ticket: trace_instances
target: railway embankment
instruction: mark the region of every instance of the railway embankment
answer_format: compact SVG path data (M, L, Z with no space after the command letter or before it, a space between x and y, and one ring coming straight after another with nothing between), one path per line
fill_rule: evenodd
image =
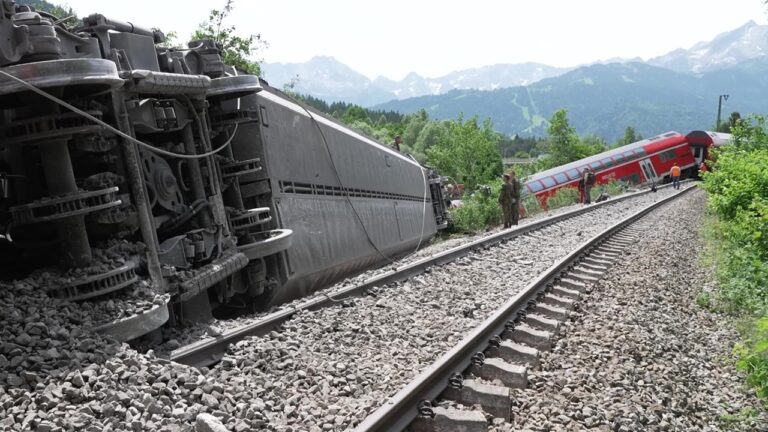
M561 338L551 352L542 354L540 371L530 371L528 389L514 390L511 423L496 422L495 431L521 430L534 431L595 429L617 431L659 430L663 431L718 430L756 431L768 429L768 419L759 401L745 383L744 375L735 369L732 348L739 339L733 319L701 307L696 300L703 288L710 289L714 283L713 269L702 264L698 252L703 248L701 234L707 197L703 191L697 191L652 215L644 223L649 233L622 257L582 301L581 307L571 315Z

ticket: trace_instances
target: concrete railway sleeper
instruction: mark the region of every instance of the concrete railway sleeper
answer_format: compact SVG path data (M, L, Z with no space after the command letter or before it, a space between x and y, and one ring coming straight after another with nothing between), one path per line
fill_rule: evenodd
M690 191L691 188L651 205L629 216L597 235L551 267L501 308L457 345L377 410L354 430L359 431L398 431L405 430L424 432L449 431L488 431L488 417L508 420L513 402L512 388L526 388L528 370L539 367L540 352L550 350L561 325L577 305L581 295L590 291L593 284L611 267L612 263L643 235L644 231L631 226L650 212ZM460 408L482 406L482 411Z

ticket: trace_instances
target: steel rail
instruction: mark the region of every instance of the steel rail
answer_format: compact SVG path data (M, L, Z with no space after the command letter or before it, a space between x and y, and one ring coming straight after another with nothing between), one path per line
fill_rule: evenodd
M409 384L391 398L381 407L370 415L359 425L355 428L354 432L377 432L381 431L396 432L404 430L418 415L418 405L420 401L436 399L447 387L450 376L454 373L461 373L471 365L473 354L486 350L492 337L503 333L508 322L513 321L538 295L546 290L572 269L581 256L592 251L618 231L626 227L657 208L695 189L695 185L649 206L627 217L594 237L553 265L503 305L452 349L436 361Z
M221 360L229 344L235 343L248 336L263 336L288 320L299 311L320 309L334 304L340 300L359 295L372 288L402 281L419 274L424 273L427 268L438 265L444 265L479 249L485 249L491 246L545 227L595 210L607 206L650 193L649 189L570 211L534 222L526 225L505 230L456 247L388 271L368 279L357 285L344 288L337 291L316 297L294 307L289 307L258 319L253 322L225 332L215 337L184 346L171 352L169 360L197 367L211 366ZM671 187L671 183L660 187L659 189Z

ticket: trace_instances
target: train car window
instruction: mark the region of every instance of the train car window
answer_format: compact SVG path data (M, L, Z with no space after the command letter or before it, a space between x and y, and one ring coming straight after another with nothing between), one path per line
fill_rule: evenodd
M623 153L622 156L625 160L629 160L633 158L633 153L630 151Z
M608 157L600 161L605 167L610 167L614 165L615 165L615 163L612 158Z
M675 136L678 134L675 132L669 132L671 133L664 134L663 137L670 137Z
M601 163L598 161L597 161L589 164L589 165L592 169L596 170L601 168Z
M648 154L647 153L644 148L638 148L633 150L634 154L643 156L644 155Z
M527 184L532 193L536 193L542 191L544 188L540 182L538 181L532 181Z
M571 169L566 172L566 173L570 179L575 179L579 178L579 171L576 169Z
M669 160L675 159L676 157L676 153L674 149L670 149L672 150L669 150L659 154L660 160L663 162Z
M541 181L544 185L547 188L554 187L556 184L555 180L553 178L549 177L544 177L546 178L541 179Z
M568 179L564 173L557 173L559 174L555 174L554 177L558 184L562 184L568 182Z
M629 182L633 184L636 184L640 182L640 178L638 174L630 174L632 175L622 177L621 176L620 181L625 182Z

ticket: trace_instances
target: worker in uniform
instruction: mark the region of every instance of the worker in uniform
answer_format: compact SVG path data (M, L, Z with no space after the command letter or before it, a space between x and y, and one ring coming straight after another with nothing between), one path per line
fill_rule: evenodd
M510 182L510 174L503 174L503 182L498 200L502 210L503 218L503 228L506 229L511 227L512 221L512 209L514 197L514 190L513 186Z
M583 179L584 204L591 204L591 189L595 182L595 175L591 168L587 167L584 171L582 181Z
M673 186L674 189L679 189L680 183L680 179L681 171L677 163L674 163L674 164L670 171L670 174L672 178Z
M519 215L519 211L521 195L521 184L517 178L515 171L510 171L510 183L512 186L512 193L513 197L511 213L511 225L518 225Z

